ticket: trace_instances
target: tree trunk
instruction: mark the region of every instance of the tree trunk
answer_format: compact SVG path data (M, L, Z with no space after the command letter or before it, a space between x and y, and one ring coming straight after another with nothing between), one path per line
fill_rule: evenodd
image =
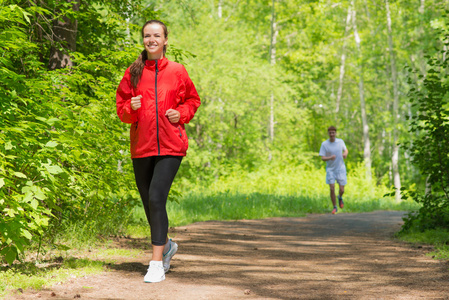
M218 7L218 18L220 18L221 20L222 16L222 10L223 0L219 0Z
M49 68L51 70L74 66L72 61L66 50L76 51L77 19L71 19L66 16L62 16L62 20L58 19L53 22L53 40L57 45L52 46L50 51ZM73 11L78 11L80 6L79 0L64 0L67 2L72 4ZM60 43L62 47L58 47Z
M425 9L425 0L421 0L419 11L420 13L424 13Z
M430 175L426 177L425 190L425 195L427 196L431 195L432 191L432 187L430 183Z
M398 86L397 73L392 33L391 16L389 6L389 0L385 0L387 22L390 63L393 86L393 99L394 97L393 106L393 147L392 160L393 178L394 184L396 191L396 200L398 203L401 199L401 194L400 190L401 186L399 168L399 154L398 135L399 133L397 128L399 119L399 95Z
M346 51L346 40L347 32L348 32L350 28L351 12L351 5L348 9L348 12L346 20L345 33L344 33L342 49L341 61L340 72L339 85L337 93L336 106L336 113L340 112L339 111L340 104L343 90L343 83L345 72Z
M273 67L276 63L276 40L278 32L277 28L277 24L275 18L275 0L272 0L272 8L271 27L271 31L270 54L270 63ZM273 142L274 140L274 127L275 123L274 118L274 94L272 91L270 101L270 116L269 131L270 141Z
M363 66L363 58L361 48L361 42L360 38L358 34L356 22L356 12L355 8L354 1L351 1L352 11L352 18L353 26L355 41L357 46L358 56L360 61L359 80L359 91L361 110L362 123L363 129L364 151L364 159L366 171L366 175L367 179L371 180L372 176L371 171L371 151L369 133L369 129L367 117L366 112L366 106L364 94L364 89Z

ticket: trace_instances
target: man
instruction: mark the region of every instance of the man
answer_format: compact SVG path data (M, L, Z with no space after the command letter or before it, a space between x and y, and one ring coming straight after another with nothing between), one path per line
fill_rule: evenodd
M333 206L332 214L334 214L338 211L336 203L335 186L335 181L337 181L339 188L339 194L338 199L340 208L344 208L344 203L342 197L344 193L344 186L347 184L346 169L344 161L348 155L348 151L343 140L336 137L337 129L333 126L329 126L328 131L329 139L322 143L319 153L323 161L326 161L326 184L329 184L330 190L330 195Z

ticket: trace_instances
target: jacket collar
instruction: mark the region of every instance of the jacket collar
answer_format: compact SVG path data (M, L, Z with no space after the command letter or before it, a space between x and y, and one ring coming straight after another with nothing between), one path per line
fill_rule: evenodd
M167 66L168 62L168 60L166 57L162 57L164 58L157 60L158 63L158 70L162 70L163 69ZM145 63L145 67L150 68L148 69L155 70L156 60L146 60Z

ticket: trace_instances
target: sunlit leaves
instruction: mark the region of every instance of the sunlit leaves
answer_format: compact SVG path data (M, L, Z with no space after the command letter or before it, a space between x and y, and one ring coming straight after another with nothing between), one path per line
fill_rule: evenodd
M127 210L136 203L136 193L128 188L132 179L129 154L120 150L128 148L128 140L122 136L127 129L117 118L115 112L115 89L125 69L135 58L137 52L126 52L119 48L121 42L126 50L137 48L118 39L124 36L125 30L114 25L116 31L113 35L105 27L97 26L102 32L92 36L84 53L73 53L74 68L48 72L45 65L49 41L36 35L36 22L41 22L37 28L46 30L53 25L46 18L51 18L50 7L40 8L30 2L22 6L3 7L0 11L0 49L3 53L0 57L0 153L0 255L10 264L22 254L29 243L43 238L51 243L54 237L47 227L52 223L59 225L63 222L78 222L85 219L84 223L106 224L101 229L103 234L107 232L107 221L96 221L128 216ZM67 2L61 2L60 13L76 17ZM86 5L79 13L83 22L89 8L92 15L96 15L95 9ZM114 5L113 1L105 1L104 5ZM115 24L123 24L122 19L116 19ZM116 167L120 161L121 172ZM119 217L111 213L114 209Z
M427 184L425 193L409 191L405 194L422 205L418 214L411 215L406 219L404 230L417 229L422 231L438 227L449 227L449 175L448 171L449 167L449 138L449 92L447 62L436 55L427 59L428 70L422 82L421 90L415 86L409 90L409 98L418 112L410 118L410 130L414 138L408 143L413 163L418 167ZM448 40L449 33L446 29L441 36L440 40Z

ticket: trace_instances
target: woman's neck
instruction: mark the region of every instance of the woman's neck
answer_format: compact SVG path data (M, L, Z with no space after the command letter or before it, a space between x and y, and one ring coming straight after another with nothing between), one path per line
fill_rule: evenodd
M151 55L151 54L147 52L147 59L150 60L159 60L164 58L164 55L163 54L159 55Z

